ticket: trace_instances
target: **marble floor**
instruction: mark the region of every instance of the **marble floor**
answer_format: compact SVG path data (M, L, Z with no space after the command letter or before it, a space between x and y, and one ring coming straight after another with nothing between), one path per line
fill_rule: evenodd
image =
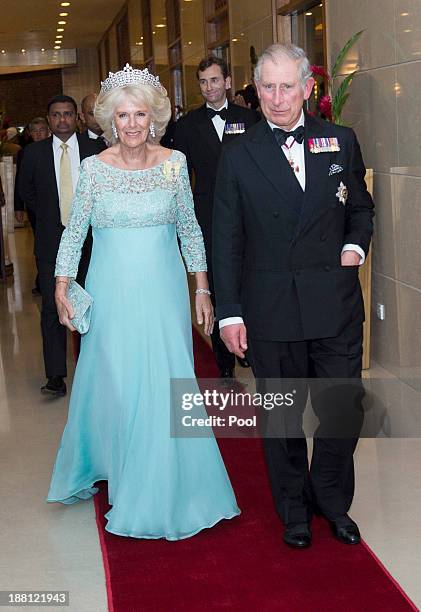
M45 499L55 454L66 419L68 398L52 400L41 395L39 389L44 380L39 320L40 299L30 294L35 274L32 254L32 240L29 228L19 228L9 238L10 255L14 265L14 274L6 284L0 284L0 590L66 590L70 592L70 610L77 612L107 611L105 581L92 501L68 507L46 504ZM365 540L393 576L417 605L421 605L421 439L361 439L356 453L357 487L352 514L359 524Z

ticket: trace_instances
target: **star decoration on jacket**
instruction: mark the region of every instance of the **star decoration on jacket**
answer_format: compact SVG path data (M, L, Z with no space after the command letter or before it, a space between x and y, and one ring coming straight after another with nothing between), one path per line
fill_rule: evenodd
M345 205L348 197L348 189L341 180L336 196L343 205Z

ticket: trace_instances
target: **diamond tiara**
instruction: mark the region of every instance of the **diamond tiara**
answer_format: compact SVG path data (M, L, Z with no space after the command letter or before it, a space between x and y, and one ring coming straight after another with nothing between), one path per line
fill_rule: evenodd
M123 69L115 73L109 72L109 76L105 81L101 82L101 93L106 93L112 89L137 84L143 84L150 85L158 89L165 90L159 81L159 76L155 76L150 73L146 67L144 70L135 69L127 63Z

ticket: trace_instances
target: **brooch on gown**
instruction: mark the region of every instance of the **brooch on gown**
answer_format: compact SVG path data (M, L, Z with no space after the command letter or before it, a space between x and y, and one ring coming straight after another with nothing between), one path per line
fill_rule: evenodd
M348 189L345 184L341 181L337 191L336 196L343 205L345 205L348 197Z
M163 167L163 172L167 180L173 181L177 180L180 170L181 166L181 162L179 161L172 161L168 160L164 162Z

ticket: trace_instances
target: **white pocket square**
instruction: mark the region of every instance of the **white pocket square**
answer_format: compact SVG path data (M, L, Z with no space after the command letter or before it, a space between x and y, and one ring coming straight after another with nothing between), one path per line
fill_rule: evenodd
M343 171L343 167L337 164L332 164L329 169L329 176L339 173Z

